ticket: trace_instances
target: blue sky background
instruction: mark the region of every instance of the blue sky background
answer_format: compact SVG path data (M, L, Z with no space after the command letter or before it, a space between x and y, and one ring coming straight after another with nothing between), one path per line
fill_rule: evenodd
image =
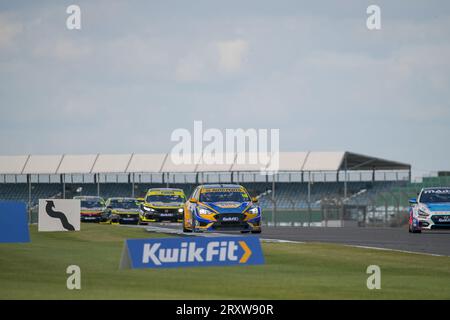
M193 129L193 120L203 120L205 128L279 128L281 151L330 151L347 150L412 163L415 175L442 169L450 171L450 3L446 1L269 1L84 1L0 1L0 154L22 154L168 152L174 144L170 142L170 133L177 128ZM77 3L82 9L82 31L66 30L66 7ZM366 27L366 9L371 3L381 6L382 31L369 31Z

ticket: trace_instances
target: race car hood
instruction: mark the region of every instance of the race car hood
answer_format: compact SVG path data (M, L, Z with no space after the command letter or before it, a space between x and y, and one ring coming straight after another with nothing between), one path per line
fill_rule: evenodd
M137 209L114 209L113 208L112 213L117 214L138 214L140 212L139 208L135 208Z
M432 212L450 212L450 203L425 203L426 207Z
M159 202L153 202L149 203L145 203L144 206L154 208L178 208L183 207L184 203L176 202L169 203Z
M228 201L230 202L205 202L205 204L213 209L219 213L241 213L252 203L250 202L234 202Z
M80 210L83 212L88 213L93 212L97 212L104 211L104 208L100 207L96 208L84 208L82 206Z

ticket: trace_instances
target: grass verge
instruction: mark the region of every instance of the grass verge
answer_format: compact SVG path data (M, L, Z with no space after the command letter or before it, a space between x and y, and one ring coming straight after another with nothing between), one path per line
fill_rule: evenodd
M124 238L166 237L166 235L148 233L141 229L95 224L82 224L82 231L69 233L53 232L39 233L34 225L30 229L32 242L28 244L0 244L0 299L450 299L450 257L441 257L347 247L339 245L316 243L299 244L279 243L263 243L266 264L259 266L211 267L175 269L118 270ZM66 286L66 267L73 264L80 266L82 274L82 290L68 290ZM366 286L366 267L373 264L380 266L382 274L382 290L368 290Z

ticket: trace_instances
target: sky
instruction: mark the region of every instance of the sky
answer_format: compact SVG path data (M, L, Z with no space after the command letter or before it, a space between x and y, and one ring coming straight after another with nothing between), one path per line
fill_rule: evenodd
M172 132L179 128L193 129L194 120L202 120L204 128L233 129L280 129L280 151L351 151L412 164L415 176L450 168L450 1L363 1L269 1L265 0L233 1L111 1L0 1L0 155L77 153L150 153L169 152L174 145L170 138ZM370 30L366 27L367 7L376 3L381 9L381 30ZM66 7L76 3L81 9L81 30L68 30Z

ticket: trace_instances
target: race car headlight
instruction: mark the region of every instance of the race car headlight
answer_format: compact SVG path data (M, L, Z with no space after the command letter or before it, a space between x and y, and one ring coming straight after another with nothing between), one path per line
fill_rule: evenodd
M213 213L215 213L210 210L205 208L204 208L199 208L198 211L199 215L208 215Z
M184 209L183 211L183 208L179 208L178 211L179 213L183 213Z
M254 207L250 209L249 208L248 213L254 214L257 214L259 212L259 208L258 207Z
M426 211L422 209L419 209L418 214L420 216L424 217L428 217L429 215L430 214Z
M151 212L155 212L156 210L152 208L150 208L143 206L144 211Z

